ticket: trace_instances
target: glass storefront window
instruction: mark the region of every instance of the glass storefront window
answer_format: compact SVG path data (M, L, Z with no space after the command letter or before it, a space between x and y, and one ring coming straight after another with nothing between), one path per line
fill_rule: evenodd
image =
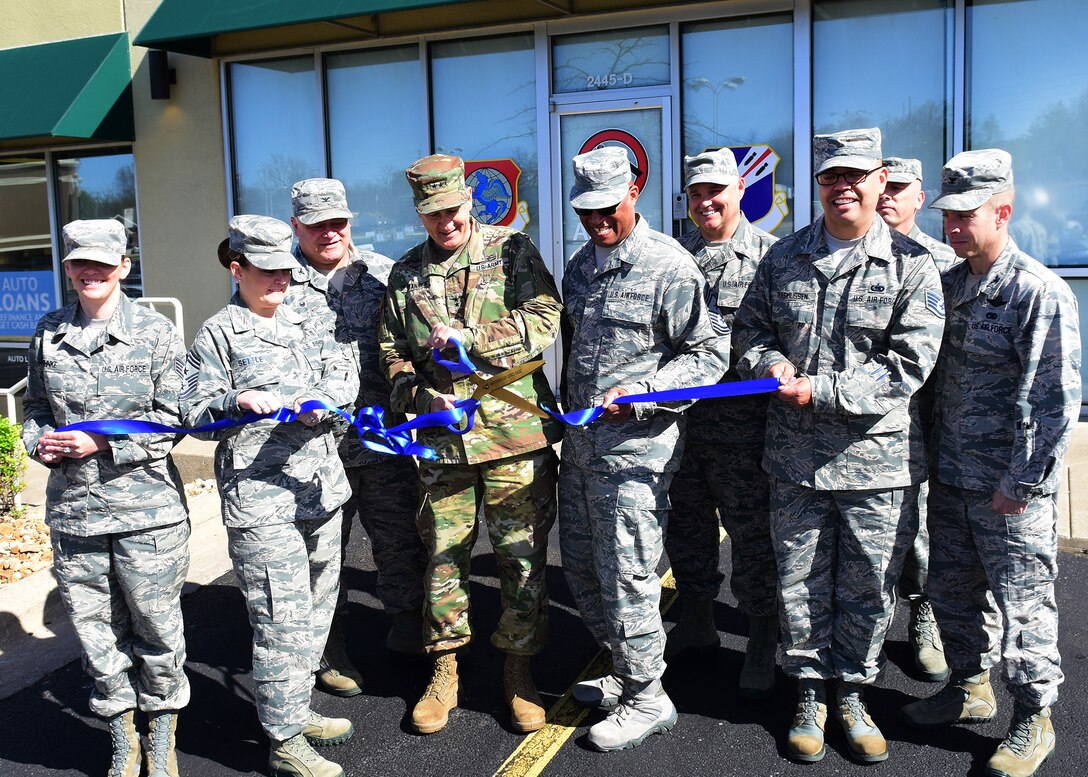
M539 244L538 180L535 57L532 34L436 43L431 48L432 109L435 152L457 155L465 161L467 182L473 187L474 206L473 215L484 223L505 225L526 232ZM481 73L487 73L486 84L476 100L469 96Z
M967 146L972 149L998 147L1012 153L1017 195L1009 230L1020 247L1039 261L1055 267L1088 267L1088 138L1084 129L1088 122L1088 60L1079 54L1088 38L1088 18L1081 0L976 0L967 4L967 81L970 86L967 103ZM1010 58L1010 47L1026 55Z
M952 0L817 0L813 5L813 126L817 134L861 127L878 127L882 130L884 155L916 158L922 161L926 198L932 202L940 188L940 169L951 154L950 87L952 49L947 30ZM940 214L924 207L916 219L921 229L939 240L942 236ZM813 213L821 212L818 200L813 205Z
M572 35L556 38L552 44L553 78L553 92L560 93L601 91L644 86L664 85L670 83L669 33L666 26L635 29L613 30Z
M741 208L752 222L780 236L793 232L793 45L792 18L786 14L690 24L681 29L681 54L683 155L693 155L709 148L732 147L747 185ZM695 228L690 219L685 221L685 231Z
M43 154L0 158L0 341L12 342L11 348L0 348L0 387L8 387L26 375L26 366L23 357L26 341L32 334L37 321L41 316L57 307L47 188L48 184L47 167Z
M317 81L312 56L284 59L230 63L229 77L235 206L235 212L266 215L289 221L291 215L290 188L294 182L306 178L324 175L325 167Z
M327 108L331 165L331 175L345 184L349 205L355 214L351 235L356 245L376 251L395 260L425 237L412 202L411 192L404 179L404 169L415 160L427 154L427 122L418 45L332 54L326 57Z
M58 224L62 225L77 219L114 219L123 223L129 236L128 252L132 265L131 272L122 285L125 293L132 297L140 297L143 289L139 236L136 208L136 189L133 159L131 152L104 151L54 156L54 168L57 191ZM74 301L75 295L69 284L64 284L64 303Z

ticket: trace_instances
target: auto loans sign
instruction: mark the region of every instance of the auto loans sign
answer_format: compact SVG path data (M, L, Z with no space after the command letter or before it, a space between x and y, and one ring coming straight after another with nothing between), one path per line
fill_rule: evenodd
M32 336L38 319L58 306L55 295L53 271L29 271L27 272L0 272L0 336L13 337Z

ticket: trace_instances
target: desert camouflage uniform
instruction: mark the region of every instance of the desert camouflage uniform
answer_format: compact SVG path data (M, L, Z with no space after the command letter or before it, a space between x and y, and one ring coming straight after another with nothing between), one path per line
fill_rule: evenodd
M531 655L543 649L547 636L545 574L547 535L555 519L555 456L550 447L562 435L558 423L541 419L488 395L476 414L474 430L460 436L440 427L419 430L418 441L436 450L439 459L419 465L424 494L417 525L429 553L425 650L436 653L456 648L471 641L467 579L478 511L481 504L497 558L504 610L491 644L508 653ZM468 398L476 387L465 376L453 380L449 372L435 363L431 350L424 345L435 322L461 328L465 348L482 374L493 374L539 357L557 336L561 306L555 284L530 238L509 228L483 225L473 219L467 243L443 262L435 255L430 239L410 250L391 270L379 347L382 366L393 385L392 407L399 411L426 413L439 392ZM541 370L507 387L529 401L554 407L554 396Z
M218 432L215 465L233 566L248 609L253 633L253 667L259 718L270 739L283 741L301 732L308 719L310 691L328 633L338 591L340 562L341 506L351 494L332 434L335 422L327 416L316 425L263 421ZM194 426L243 415L236 399L244 390L278 392L285 407L300 399L320 399L335 407L350 408L358 395L358 376L349 348L334 341L330 318L312 316L305 319L286 304L277 307L273 329L258 321L236 293L229 305L204 323L190 350L182 406L187 425Z
M1063 460L1080 408L1080 344L1077 303L1066 283L1010 241L976 291L967 291L968 264L955 267L943 276L949 319L937 371L933 483L929 506L933 541L929 590L944 640L949 666L974 673L1004 659L1004 677L1016 702L1031 709L1053 705L1063 678L1057 646L1058 617L1054 588L1057 571L1057 493L1062 482ZM1029 503L1023 515L996 515L989 507L995 489L1011 499ZM997 620L994 597L1005 623L1000 652L984 626Z
M338 447L353 495L344 505L342 547L346 553L352 526L357 518L370 538L377 575L377 595L387 614L422 610L426 553L415 524L419 501L419 478L413 458L388 455L364 449L355 430L347 430ZM304 316L333 312L336 340L351 347L360 369L360 389L355 411L364 406L383 408L387 428L403 422L406 417L390 409L389 386L378 364L378 334L387 279L393 264L387 257L351 246L342 291L330 286L327 277L311 268L296 244L293 253L301 265L292 271L291 285L285 301ZM341 587L339 607L345 601L346 591Z
M563 519L559 525L564 571L586 626L601 646L611 649L614 668L622 676L639 682L659 679L664 671L663 651L665 640L659 611L660 581L656 574L669 508L669 485L682 457L685 403L636 403L628 420L618 423L600 420L588 426L569 428L564 443L559 492ZM564 276L568 331L564 405L571 409L598 406L609 388L624 387L630 394L709 384L719 381L728 365L728 342L714 334L703 296L704 281L691 256L672 239L653 230L639 217L632 231L598 271L593 242L586 243L568 262Z
M777 582L769 523L769 486L761 465L768 398L765 394L713 400L701 400L687 411L687 434L683 458L669 490L672 507L665 544L680 594L693 600L714 601L724 576L718 571L719 519L731 538L732 575L731 588L741 612L754 617L777 614ZM752 225L742 213L734 235L721 246L709 246L698 229L681 237L679 243L693 255L706 280L707 305L712 325L718 335L728 338L738 308L759 263L776 238ZM734 368L730 370L722 381L739 380Z
M939 277L929 252L875 218L867 234L839 266L833 266L821 218L776 244L764 258L737 317L733 335L742 377L764 377L771 365L786 360L811 381L812 402L801 409L776 400L769 404L764 466L771 478L771 521L782 601L783 668L789 676L839 679L871 684L882 666L881 648L894 607L895 589L904 555L918 527L918 484L925 478L925 450L914 396L934 367L945 319Z
M190 688L183 670L185 651L180 595L188 570L189 524L181 479L169 455L176 439L174 435L143 435L131 438L109 437L109 449L81 459L67 458L49 466L45 522L50 525L58 589L81 644L84 668L94 681L90 704L93 713L107 718L137 707L146 711L177 710L188 704ZM184 350L180 336L165 317L136 305L123 295L104 331L79 326L79 304L72 304L40 319L31 344L29 378L24 404L23 443L33 456L42 433L80 420L135 419L180 426L178 401Z

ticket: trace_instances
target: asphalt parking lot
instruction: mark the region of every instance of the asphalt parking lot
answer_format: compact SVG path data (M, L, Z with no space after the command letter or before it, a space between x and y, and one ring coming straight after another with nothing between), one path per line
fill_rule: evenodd
M566 690L601 658L579 619L562 576L554 533L549 568L551 643L534 662L534 675L550 710L548 727L527 738L510 730L502 698L501 655L480 638L462 664L465 697L444 732L424 737L410 733L407 715L428 680L428 665L421 660L392 659L383 649L386 622L373 595L375 577L364 533L355 531L345 583L350 589L350 618L346 629L351 651L366 679L365 693L350 700L314 693L314 707L323 714L350 717L357 731L351 741L323 753L343 765L348 775L486 777L490 775L634 775L652 777L679 775L978 775L1007 726L1012 703L998 686L999 718L991 724L923 733L898 722L897 711L906 703L939 687L917 681L909 673L905 604L900 606L886 651L890 661L876 688L869 692L870 711L890 741L890 759L881 765L865 766L849 761L842 735L829 720L828 753L822 762L804 767L784 759L783 743L793 712L793 684L780 675L776 695L765 703L740 700L733 691L743 657L743 624L726 589L719 597L715 616L724 642L719 650L673 662L663 680L681 715L672 733L653 737L636 750L604 754L586 748L585 731L602 713L586 713L569 702ZM229 574L184 598L192 703L181 715L177 737L181 773L190 777L264 773L267 747L253 708L248 627L243 602ZM86 711L90 684L75 661L0 703L0 775L103 775L110 756L105 724ZM1078 740L1088 721L1088 699L1083 692L1088 673L1088 556L1063 552L1059 587L1060 639L1066 680L1055 718L1059 749L1040 774L1074 775L1086 761ZM478 634L487 636L496 619L499 595L494 562L483 537L474 557L473 622ZM728 571L728 539L721 548L722 567ZM667 626L675 615L666 611Z

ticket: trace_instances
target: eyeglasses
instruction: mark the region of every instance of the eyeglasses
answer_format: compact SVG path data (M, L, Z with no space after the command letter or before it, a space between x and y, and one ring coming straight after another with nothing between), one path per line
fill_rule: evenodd
M861 182L874 172L880 170L884 166L880 166L867 171L863 171L849 170L844 172L836 173L830 171L818 173L814 178L820 186L830 186L836 184L840 178L848 184L853 185Z
M588 217L595 213L602 217L608 217L614 215L619 207L620 203L614 205L607 208L591 209L574 208L575 213L580 217Z

